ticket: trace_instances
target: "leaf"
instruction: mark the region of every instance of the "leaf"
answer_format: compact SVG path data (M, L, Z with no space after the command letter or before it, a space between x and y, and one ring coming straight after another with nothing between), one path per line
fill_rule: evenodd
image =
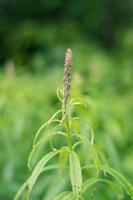
M89 164L91 165L86 165L82 167L82 170L89 169L95 169L95 165L93 164Z
M30 170L31 170L32 166L32 160L33 156L35 153L39 148L43 141L43 145L46 145L49 138L49 132L48 134L44 134L46 135L41 139L34 145L33 146L28 158L28 162L27 165Z
M68 156L69 149L67 147L65 148L66 147L62 148L62 151L60 152L59 161L60 167L64 167L65 164L67 160Z
M49 153L42 158L38 163L32 173L28 180L28 194L30 193L36 181L39 176L44 170L45 165L46 165L49 160L60 152L61 151L53 151Z
M78 198L79 196L80 198L80 194L82 185L82 175L80 163L79 159L77 155L74 151L71 151L69 156L70 170L70 178L73 190L73 193L74 197Z
M50 181L52 182L51 183L48 188L49 188L45 193L43 200L49 199L47 200L53 200L57 194L59 194L60 191L64 191L63 190L66 186L68 179L69 178L65 176L64 178L63 176L61 177L57 172L55 177L54 175L54 179Z
M72 123L71 121L72 125L72 126L76 135L77 134L79 133L79 123L77 119L72 118Z
M53 149L52 140L52 136L59 135L65 136L66 137L65 133L64 133L60 131L61 132L57 131L59 132L50 133L52 134L48 133L43 136L43 138L42 138L34 145L33 146L28 158L28 164L27 164L29 169L31 170L32 166L31 168L32 164L32 160L33 156L34 155L36 150L39 148L43 141L43 145L46 145L49 138L50 138L50 142L52 150L58 150L54 148Z
M73 123L72 121L72 123L74 127L74 128L76 135L79 131L79 121L82 121L86 123L84 124L87 124L89 128L89 133L91 137L90 142L92 145L94 142L94 134L93 129L91 124L88 120L81 117L76 117L72 118ZM76 123L76 127L75 125Z
M84 107L85 108L87 108L87 105L83 100L81 101L82 100L78 101L80 100L76 101L75 98L72 98L70 102L69 101L69 106L80 105Z
M83 193L89 188L99 182L104 182L110 185L111 186L116 188L117 187L118 188L117 184L116 184L109 180L101 178L97 178L93 177L93 178L88 179L83 183L82 192Z
M73 151L79 144L83 144L81 143L83 142L80 141L76 142L73 146Z
M101 169L106 172L108 173L116 179L123 187L127 193L131 198L133 200L133 185L130 183L128 181L123 175L116 170L110 167L102 166Z
M66 192L63 192L53 199L56 200L61 200L68 195L72 193L73 192L68 191L64 191Z
M33 143L33 147L35 145L40 134L43 129L48 126L51 122L56 122L54 121L60 122L60 120L54 119L58 114L62 112L62 110L59 110L55 113L54 113L50 119L40 127L35 135L34 142Z
M62 200L74 200L72 194L70 194L72 193L68 194L61 199Z
M55 132L51 134L50 135L50 141L51 149L54 150L59 150L53 146L52 137L58 135L60 135L66 137L66 134L65 133L61 131L56 131L58 132Z
M102 150L99 146L96 146L96 149L101 160L102 164L103 165L107 167L109 166L108 163L108 162L103 151ZM104 171L104 175L106 176L106 171Z
M28 186L27 199L37 179L41 173L45 171L45 166L50 159L51 159L61 151L53 151L51 152L46 155L38 162L31 175L24 183L19 190L15 196L14 199L15 200L19 199L20 196L26 187ZM50 165L49 167L46 167L46 170L50 169ZM51 168L53 167L51 164Z
M28 179L27 179L20 188L13 199L14 200L20 199L19 198L19 197L25 189L27 185L28 181Z
M58 164L54 164L50 165L47 166L46 168L45 166L43 172L55 169L59 169L60 165Z
M97 149L98 154L101 159L102 163L107 166L108 166L108 162L103 151L99 146L95 145L96 151Z
M101 162L98 154L95 147L95 144L90 144L92 143L88 140L89 139L82 135L77 134L79 135L75 134L75 136L79 137L83 143L85 143L88 147L91 154L93 160L95 164L96 169L99 170L99 169Z
M63 92L62 88L58 87L56 91L56 93L58 98L62 103L63 96Z
M123 188L131 198L133 200L133 187L131 183L129 182L128 181L123 175L114 169L111 168L106 165L105 166L101 166L100 169L114 177L123 187ZM83 184L82 191L83 193L86 189L87 186L87 188L96 183L100 181L102 181L106 182L111 183L109 180L105 180L100 178L101 179L97 178L94 178L87 180L87 182ZM89 168L86 166L83 169Z

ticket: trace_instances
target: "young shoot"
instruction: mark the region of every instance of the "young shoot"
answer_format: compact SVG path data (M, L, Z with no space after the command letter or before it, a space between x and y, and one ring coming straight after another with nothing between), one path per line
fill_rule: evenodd
M62 104L60 110L53 114L53 116L45 123L40 127L35 136L31 152L28 159L28 166L31 170L31 174L19 190L14 198L14 200L22 199L21 196L25 199L30 200L32 191L37 183L39 176L49 171L50 172L53 170L58 171L56 170L62 171L62 168L64 168L66 172L63 179L61 183L62 188L59 192L50 198L46 198L46 200L88 200L92 198L89 191L93 191L98 183L106 183L108 187L117 188L118 194L121 192L121 187L129 196L133 200L133 186L127 180L124 176L114 169L109 166L107 161L102 150L95 144L94 139L94 135L92 127L89 122L85 119L78 116L76 117L72 115L70 108L82 104L73 100L70 95L71 82L72 70L72 60L73 54L71 49L67 49L65 56L64 69L64 74L62 88L57 90L57 95ZM51 150L47 153L44 151L42 151L43 156L41 158L34 166L32 162L37 151L42 145L49 142L51 146ZM53 139L57 137L60 137L59 143L58 147L54 144ZM84 126L88 126L88 132L84 133L82 130L83 128L82 123ZM47 182L46 183L44 179L43 186L45 191L46 186ZM44 193L44 198L41 200L45 200L45 194ZM114 177L110 180L110 176ZM67 142L60 142L65 140ZM67 177L69 178L67 182ZM51 131L44 131L49 130Z

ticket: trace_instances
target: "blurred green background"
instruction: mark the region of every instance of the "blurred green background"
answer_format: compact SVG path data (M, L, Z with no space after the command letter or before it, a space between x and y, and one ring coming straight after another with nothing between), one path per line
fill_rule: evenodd
M64 1L66 0L33 0L0 0L0 200L11 200L16 192L23 182L28 177L29 171L27 167L27 160L35 133L42 123L43 123L61 106L56 96L56 88L62 84L64 54L67 48L72 48L74 55L73 64L72 97L76 97L85 102L87 106L87 110L79 110L79 114L91 121L95 134L95 141L103 148L111 166L120 171L133 183L133 142L132 137L133 127L132 123L133 115L133 83L132 79L133 73L133 0L95 0L91 1L85 0L80 1L72 0ZM65 189L65 184L60 180L57 186L56 181L60 178L55 173L42 177L36 185L31 200L52 200L57 193ZM129 199L125 194L118 194L114 197L111 189L104 185L102 187L98 186L97 193L94 198L101 200L105 199L112 200L116 199L123 200ZM43 150L45 154L47 150L48 141ZM52 180L54 175L55 181Z

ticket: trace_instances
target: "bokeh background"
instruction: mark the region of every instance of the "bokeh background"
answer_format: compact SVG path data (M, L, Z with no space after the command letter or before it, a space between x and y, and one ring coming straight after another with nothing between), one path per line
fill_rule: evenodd
M30 172L27 167L27 160L35 133L42 123L43 123L61 106L56 96L56 89L62 82L64 55L67 48L71 48L74 54L73 65L72 96L80 99L88 106L87 110L79 111L79 114L86 117L92 123L95 134L95 140L103 149L109 161L110 165L121 172L133 183L133 138L132 140L133 127L132 123L133 117L133 25L133 0L84 0L80 1L74 0L33 0L0 0L0 200L11 200L16 192ZM60 184L56 184L58 177L53 180L54 173L40 179L36 185L31 200L52 200L57 193L65 189L65 185L59 180ZM112 200L116 199L108 186L103 185L103 187L98 187L94 198L99 200L108 199ZM117 199L124 200L130 199L124 194L118 194ZM47 143L42 149L45 154L48 144Z

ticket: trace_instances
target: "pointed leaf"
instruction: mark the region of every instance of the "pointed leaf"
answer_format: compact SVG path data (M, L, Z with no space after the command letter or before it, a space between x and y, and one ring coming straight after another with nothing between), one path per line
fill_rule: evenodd
M116 179L123 187L127 193L131 198L133 200L133 185L130 183L128 181L123 175L116 170L112 168L106 166L102 166L102 170L103 170L108 173Z
M95 144L92 144L87 137L83 136L84 135L75 134L75 136L79 137L83 143L87 145L90 152L92 158L95 164L96 169L99 170L99 169L101 162L101 161L95 147Z
M59 153L59 151L53 151L49 153L42 158L38 163L34 169L29 179L28 180L28 185L29 191L28 189L28 194L30 193L36 181L39 176L44 170L44 168L48 161L53 158L53 157Z
M39 131L36 132L34 140L33 145L35 145L41 132L45 127L50 126L48 125L52 122L56 122L54 121L58 122L60 121L54 118L58 115L58 114L62 112L62 110L60 110L58 111L52 115L52 117L37 130Z
M18 200L21 194L22 194L26 187L28 183L28 179L27 179L20 188L13 199L14 200Z
M65 192L63 192L58 195L58 196L53 199L55 200L61 200L68 195L72 193L73 192L67 191Z
M99 182L104 182L108 184L112 187L117 189L117 192L119 189L121 193L122 192L117 184L111 181L106 179L93 177L94 178L90 178L83 183L82 192L83 193L92 186Z
M80 195L82 184L82 175L80 163L79 159L77 155L73 150L72 153L71 151L69 156L70 168L70 178L73 190L74 197L77 197L77 199Z

